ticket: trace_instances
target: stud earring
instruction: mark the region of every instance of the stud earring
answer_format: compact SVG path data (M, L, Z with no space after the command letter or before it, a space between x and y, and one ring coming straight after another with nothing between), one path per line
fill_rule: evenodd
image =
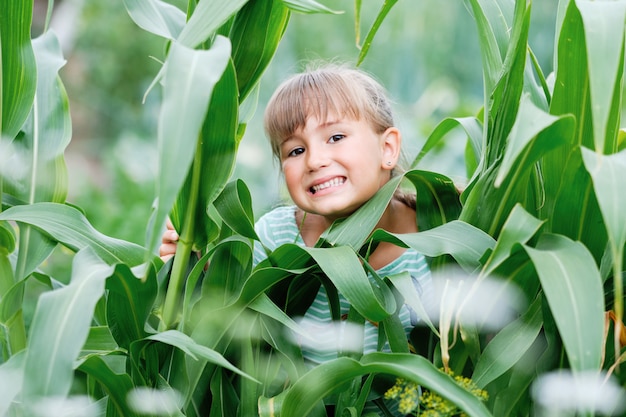
M392 162L391 161L387 161L386 164L387 166L391 166L392 164Z

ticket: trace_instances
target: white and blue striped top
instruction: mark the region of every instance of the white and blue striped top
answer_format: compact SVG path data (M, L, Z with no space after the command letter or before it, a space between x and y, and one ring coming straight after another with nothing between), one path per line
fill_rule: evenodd
M337 357L337 351L345 346L338 346L339 341L345 338L346 329L341 327L344 323L337 325L332 320L326 290L321 286L313 302L302 319L305 326L314 330L316 344L303 344L303 354L306 359L314 363L321 363ZM277 207L260 218L255 226L258 236L265 247L272 250L284 244L295 244L305 246L298 229L295 216L296 206ZM399 257L376 272L382 277L389 276L403 272L409 272L413 279L421 299L425 301L431 299L432 289L432 283L429 268L424 256L413 249L409 248ZM378 327L366 320L362 341L359 341L363 353L378 351ZM400 311L400 318L407 335L416 322L416 317L405 304ZM256 244L254 250L254 259L255 265L267 257L266 253L261 245ZM339 293L341 316L348 314L350 306L347 300Z

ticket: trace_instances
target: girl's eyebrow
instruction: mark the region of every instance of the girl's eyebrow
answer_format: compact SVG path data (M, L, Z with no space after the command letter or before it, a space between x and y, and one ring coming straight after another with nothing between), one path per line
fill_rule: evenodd
M324 128L333 126L341 123L341 121L339 120L328 120L320 124L319 127L323 127Z

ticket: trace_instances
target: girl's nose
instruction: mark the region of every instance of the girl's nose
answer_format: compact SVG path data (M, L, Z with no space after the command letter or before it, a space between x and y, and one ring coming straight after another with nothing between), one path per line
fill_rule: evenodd
M315 147L309 147L307 154L307 162L308 168L312 171L322 168L329 165L330 161L330 156L328 152L321 146Z

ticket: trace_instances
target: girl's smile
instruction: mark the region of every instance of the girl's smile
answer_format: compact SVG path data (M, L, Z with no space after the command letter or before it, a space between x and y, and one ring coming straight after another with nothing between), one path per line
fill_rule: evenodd
M309 190L311 194L320 196L325 194L324 191L331 192L335 190L330 190L330 188L334 188L333 189L342 185L345 183L346 179L345 177L335 177L328 180L322 180L318 181L313 185L311 186Z

